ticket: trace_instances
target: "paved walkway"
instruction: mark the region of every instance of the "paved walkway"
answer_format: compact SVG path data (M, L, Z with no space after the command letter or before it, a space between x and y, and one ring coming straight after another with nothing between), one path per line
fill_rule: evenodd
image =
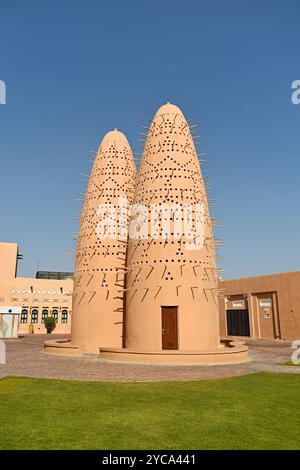
M6 365L0 365L0 377L11 376L19 376L64 379L104 381L145 381L198 380L228 377L248 374L260 371L282 372L300 374L300 367L289 367L276 365L280 362L290 360L292 351L290 343L258 341L248 341L250 362L243 364L208 366L164 366L131 364L112 362L93 357L65 357L43 354L43 343L48 339L62 338L62 335L33 335L14 340L6 340L7 361Z

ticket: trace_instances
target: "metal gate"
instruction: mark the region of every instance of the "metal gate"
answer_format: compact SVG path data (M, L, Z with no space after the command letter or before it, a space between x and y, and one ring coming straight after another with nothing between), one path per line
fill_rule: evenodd
M227 324L227 334L230 336L250 336L249 317L248 309L239 310L235 309L235 310L226 310Z

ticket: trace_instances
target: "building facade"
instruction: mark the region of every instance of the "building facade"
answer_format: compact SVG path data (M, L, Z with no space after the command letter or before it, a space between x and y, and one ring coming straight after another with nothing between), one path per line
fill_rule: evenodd
M224 294L220 297L220 332L222 336L235 336L247 337L255 339L277 340L293 340L300 339L300 271L238 279L220 281L219 285Z
M55 273L51 277L51 273L47 275L40 273L38 278L27 278L17 277L18 249L18 245L14 243L0 243L0 337L14 337L25 334L45 334L46 332L44 321L47 316L53 316L56 320L56 325L54 332L60 334L69 334L71 330L72 301L73 281L71 274L63 273L63 276L56 272L57 276L63 279L54 279Z

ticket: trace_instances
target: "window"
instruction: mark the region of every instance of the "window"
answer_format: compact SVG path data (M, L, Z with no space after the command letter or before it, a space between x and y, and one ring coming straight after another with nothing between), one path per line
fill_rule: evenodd
M31 323L34 324L38 323L38 311L37 309L33 309L31 313Z
M61 319L61 323L67 323L68 321L68 310L64 309L63 311L62 309Z
M22 309L21 314L21 323L27 323L28 317L28 310L26 309Z
M41 322L44 323L46 318L48 317L48 311L47 309L43 309L42 312L42 317Z
M57 323L58 319L58 311L59 310L56 309L52 310L52 316L55 320Z

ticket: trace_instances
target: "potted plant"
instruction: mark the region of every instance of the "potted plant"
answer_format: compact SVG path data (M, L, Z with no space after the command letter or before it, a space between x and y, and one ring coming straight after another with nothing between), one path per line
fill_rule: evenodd
M47 316L44 321L45 327L47 331L48 334L52 334L50 333L55 329L56 325L56 321L54 317L50 316Z

